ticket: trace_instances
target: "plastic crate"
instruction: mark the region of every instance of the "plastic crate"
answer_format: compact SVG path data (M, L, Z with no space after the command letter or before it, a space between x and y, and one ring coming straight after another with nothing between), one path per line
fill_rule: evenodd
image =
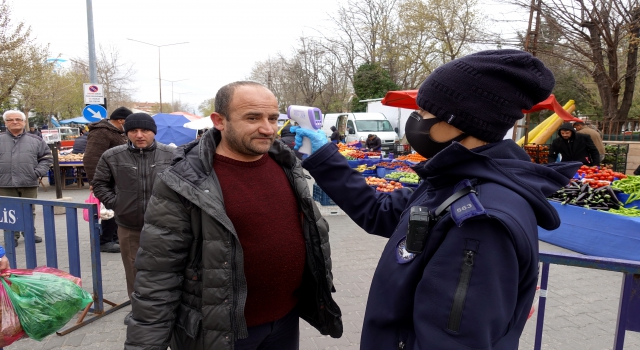
M605 165L611 168L615 171L625 173L627 164L627 157L629 150L629 144L609 144L605 143L605 155L604 159L601 163L601 165Z
M314 200L319 202L321 205L325 206L332 205L336 205L334 201L316 184L314 182L313 187L313 198Z
M48 176L49 184L52 186L56 185L55 184L55 179L53 169L48 170ZM74 169L66 169L66 176L69 177L73 177L75 176ZM75 181L74 179L70 179L68 178L65 183L66 186L72 185ZM88 183L88 180L84 180L87 181Z

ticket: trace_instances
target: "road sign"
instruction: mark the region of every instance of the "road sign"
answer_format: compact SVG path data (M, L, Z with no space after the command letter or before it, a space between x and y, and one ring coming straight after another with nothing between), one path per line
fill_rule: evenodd
M85 83L84 85L83 83L84 89L84 94L85 98L88 97L105 97L102 84L97 84Z
M93 105L91 104L98 105L104 105L105 98L104 97L86 96L84 98L84 104L87 105Z
M83 110L83 114L84 118L91 122L96 122L107 117L107 113L106 109L102 106L93 104L94 105L89 105L84 108Z

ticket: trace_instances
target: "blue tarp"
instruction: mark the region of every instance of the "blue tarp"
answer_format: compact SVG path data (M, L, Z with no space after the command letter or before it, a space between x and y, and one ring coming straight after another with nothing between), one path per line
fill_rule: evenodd
M60 124L68 124L72 123L81 124L87 124L92 123L86 119L82 116L80 116L78 117L59 121Z
M635 260L640 260L640 217L628 217L571 205L564 205L551 201L552 206L557 210L562 222L560 228L550 232L539 227L538 231L540 240L587 255L618 259Z

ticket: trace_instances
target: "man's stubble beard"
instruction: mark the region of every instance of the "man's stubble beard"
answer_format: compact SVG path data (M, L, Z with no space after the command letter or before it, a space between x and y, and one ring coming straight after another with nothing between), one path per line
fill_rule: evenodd
M267 153L270 147L264 152L260 150L255 148L251 143L251 139L245 144L243 139L238 136L233 127L231 127L231 123L227 123L226 132L225 138L230 148L235 151L239 153L251 156L258 156ZM275 139L275 136L272 136L269 145L271 145Z

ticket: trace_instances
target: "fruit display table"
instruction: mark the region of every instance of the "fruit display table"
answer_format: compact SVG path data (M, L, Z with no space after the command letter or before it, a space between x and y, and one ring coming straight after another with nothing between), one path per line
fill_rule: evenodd
M546 242L587 255L630 260L640 260L640 217L627 217L571 205L565 205L555 202L550 202L558 212L562 221L561 226L553 231L548 231L538 227L539 239Z

